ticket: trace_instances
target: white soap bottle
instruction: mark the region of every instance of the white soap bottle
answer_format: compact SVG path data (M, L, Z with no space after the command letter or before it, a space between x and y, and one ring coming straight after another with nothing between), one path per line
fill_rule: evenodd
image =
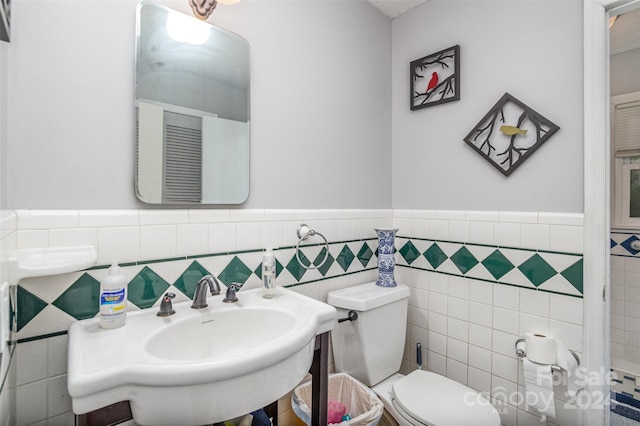
M126 320L127 296L127 281L125 276L121 274L120 267L116 264L112 264L109 270L109 275L102 280L100 284L100 307L99 305L100 318L99 323L102 328L109 329L116 328L124 325Z
M262 269L262 281L263 279L262 294L263 298L272 298L276 291L276 263L275 256L271 247L267 247L265 252L263 256Z

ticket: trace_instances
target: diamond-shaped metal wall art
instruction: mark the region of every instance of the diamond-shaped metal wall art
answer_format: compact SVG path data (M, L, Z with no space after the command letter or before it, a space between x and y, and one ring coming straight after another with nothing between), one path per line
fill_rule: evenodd
M559 130L558 126L514 97L507 92L501 98L466 136L463 140L487 161L504 175L508 176L520 166L554 134Z
M460 46L456 45L428 55L410 62L410 110L416 110L448 102L460 100Z

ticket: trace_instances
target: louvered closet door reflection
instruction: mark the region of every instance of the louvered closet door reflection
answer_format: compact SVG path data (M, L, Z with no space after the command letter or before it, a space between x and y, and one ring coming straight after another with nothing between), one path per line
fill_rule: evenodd
M164 154L163 181L163 202L182 203L200 203L202 199L202 131L201 118L164 111Z

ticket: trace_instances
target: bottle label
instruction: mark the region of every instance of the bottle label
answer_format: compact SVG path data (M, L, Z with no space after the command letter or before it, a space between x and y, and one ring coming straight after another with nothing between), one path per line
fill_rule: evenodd
M102 292L100 296L100 305L115 305L122 304L125 300L125 288L111 291L107 290Z

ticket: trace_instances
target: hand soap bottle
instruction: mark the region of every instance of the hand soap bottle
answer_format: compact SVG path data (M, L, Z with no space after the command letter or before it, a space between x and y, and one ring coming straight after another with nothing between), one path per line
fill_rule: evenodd
M271 247L267 247L267 248L263 256L262 269L262 278L263 282L262 291L263 298L267 298L268 299L272 298L276 291L276 263L275 256Z
M102 280L100 284L100 307L99 305L100 318L99 323L102 328L109 329L116 328L124 325L126 320L127 296L126 286L127 282L126 277L120 273L120 268L117 264L113 264L109 269L109 275Z

